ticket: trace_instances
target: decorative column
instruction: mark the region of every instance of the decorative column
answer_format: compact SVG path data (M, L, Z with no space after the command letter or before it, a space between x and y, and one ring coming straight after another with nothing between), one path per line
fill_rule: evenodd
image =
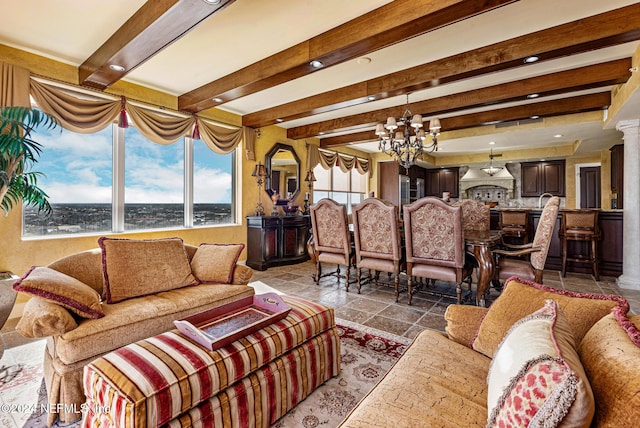
M620 121L616 126L616 129L623 132L624 148L624 200L623 223L623 274L617 278L617 285L622 288L640 290L640 170L640 119Z

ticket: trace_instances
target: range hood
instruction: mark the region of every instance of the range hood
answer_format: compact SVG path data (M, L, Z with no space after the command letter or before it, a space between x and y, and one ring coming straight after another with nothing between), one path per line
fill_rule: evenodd
M465 192L471 188L481 186L492 186L504 188L508 190L510 194L513 194L515 183L515 179L506 168L504 168L492 176L489 175L483 171L478 167L471 167L460 180L460 191Z

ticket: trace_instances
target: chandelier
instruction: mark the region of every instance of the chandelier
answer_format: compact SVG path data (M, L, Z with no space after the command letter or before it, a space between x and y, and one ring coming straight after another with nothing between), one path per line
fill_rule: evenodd
M437 151L437 136L439 135L441 126L438 117L431 120L428 132L423 128L422 116L420 114L412 115L409 106L409 96L407 93L407 105L403 116L397 120L393 117L388 117L385 125L381 123L377 124L375 133L379 138L379 150L384 153L389 155L395 159L401 166L407 169L414 165L416 160L421 158L422 154ZM429 136L432 143L425 145L425 142Z
M503 169L503 167L498 166L494 166L493 163L494 156L492 152L492 148L491 147L491 152L489 158L490 158L490 162L489 167L481 168L482 171L486 173L490 176L492 176L497 173ZM501 155L494 155L497 156L503 156Z

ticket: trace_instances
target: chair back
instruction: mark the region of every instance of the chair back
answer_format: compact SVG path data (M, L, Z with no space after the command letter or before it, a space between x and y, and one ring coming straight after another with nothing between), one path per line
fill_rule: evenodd
M511 209L507 210L500 210L500 228L511 227L523 227L528 225L528 210L514 210Z
M530 259L531 265L537 270L543 270L546 260L550 244L553 234L557 218L560 202L560 198L554 195L546 204L542 212L536 231L532 245L534 247L540 247L541 251L535 252L531 254Z
M324 198L319 201L310 207L311 222L315 245L314 249L316 257L323 252L327 252L339 254L343 254L345 258L345 265L349 265L349 259L351 247L351 238L348 226L346 207L328 198Z
M464 264L464 239L462 227L462 207L450 205L438 198L430 197L425 197L403 207L406 258L408 263L422 263L457 268L462 268Z
M561 235L568 231L583 232L590 232L594 234L598 234L598 220L599 210L591 209L579 209L577 210L564 210L562 214L560 235Z
M354 243L355 241L356 260L360 260L364 257L370 257L395 261L399 261L401 257L401 243L399 227L399 211L396 206L386 201L375 198L368 198L353 209Z
M470 199L464 199L451 204L454 206L460 206L462 209L462 223L464 231L486 231L490 230L490 207L481 202Z

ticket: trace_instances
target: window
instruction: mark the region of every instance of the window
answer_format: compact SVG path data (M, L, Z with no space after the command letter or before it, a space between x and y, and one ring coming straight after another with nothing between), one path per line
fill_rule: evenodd
M317 201L323 198L330 198L339 203L347 206L347 212L351 214L353 206L356 206L366 198L366 191L368 174L360 174L355 168L345 173L340 170L339 166L335 166L329 170L324 169L320 164L314 170L314 174L316 178L314 185L313 200Z
M124 208L124 231L137 230L181 227L184 223L184 138L170 145L162 145L154 143L141 135L135 127L129 126L125 131L124 192L125 201Z
M74 233L109 232L112 227L112 132L110 128L88 135L81 135L58 127L52 130L44 128L36 129L33 138L42 144L44 148L37 163L33 169L44 173L38 180L38 185L48 194L53 210L52 217L45 219L39 215L36 208L25 207L23 211L23 236L52 235Z
M24 207L23 236L28 237L81 233L100 233L227 224L235 223L234 194L235 152L223 156L212 151L202 141L184 138L170 145L160 145L146 139L132 124L126 129L118 128L115 124L93 134L78 134L59 127L53 130L36 129L34 140L43 143L43 150L35 170L43 172L37 184L48 194L53 210L52 216L45 220L35 209Z

